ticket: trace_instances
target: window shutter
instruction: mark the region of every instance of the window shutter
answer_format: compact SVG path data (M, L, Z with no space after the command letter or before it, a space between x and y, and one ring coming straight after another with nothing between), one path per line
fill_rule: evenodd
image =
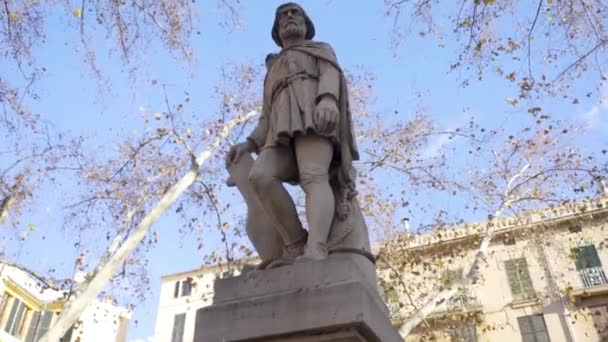
M594 245L589 245L583 247L585 258L585 262L587 266L587 267L591 268L592 267L601 267L601 263L596 249Z
M28 342L35 342L36 330L37 330L41 315L40 312L37 311L33 313L29 328L26 337L25 341Z
M52 320L53 316L53 312L49 311L44 311L41 315L40 323L39 323L35 338L36 341L42 337L49 330Z
M581 248L577 248L579 247L575 248L572 248L571 251L575 258L575 265L577 270L580 270L585 268L584 263L584 259L583 254Z
M9 314L8 319L5 325L4 329L6 332L10 332L20 301L19 299L15 298L13 298L11 304L11 308Z
M527 262L525 258L518 258L505 261L505 267L509 284L511 289L512 295L514 300L525 300L534 298L536 295L532 283L528 268Z
M14 336L19 332L19 329L25 307L21 300L17 298L13 298L12 305L7 322L6 323L4 330L10 334Z
M175 283L174 292L174 298L178 298L179 294L180 286L180 281L178 281Z
M185 280L181 282L182 286L181 296L189 296L191 293L192 286L190 281L189 280Z
M175 315L171 342L183 342L183 338L186 314L185 313L181 314Z
M518 295L522 293L523 292L518 277L517 272L518 274L517 266L514 259L505 262L505 266L507 274L507 276L510 288L513 295Z
M519 317L517 319L520 332L523 342L550 342L544 317L541 313L536 315Z
M601 267L601 262L597 253L597 251L594 245L588 245L575 248L571 250L575 257L575 265L577 270L579 270L596 267Z
M25 306L19 299L18 302L18 308L13 318L13 323L11 329L9 333L14 336L17 336L19 332L22 319L23 319L23 315L25 311Z
M0 321L2 321L3 315L6 314L5 310L11 298L8 294L4 293L0 294Z

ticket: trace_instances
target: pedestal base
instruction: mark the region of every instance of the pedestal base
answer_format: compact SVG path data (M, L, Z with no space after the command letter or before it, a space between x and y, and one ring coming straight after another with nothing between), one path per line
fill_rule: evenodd
M323 261L314 261L297 263L291 266L262 271L254 271L242 276L215 281L214 305L197 310L194 342L234 342L238 341L261 342L319 342L323 341L356 342L397 342L402 340L395 329L391 325L387 309L377 293L375 271L374 266L362 256L351 254L336 254Z

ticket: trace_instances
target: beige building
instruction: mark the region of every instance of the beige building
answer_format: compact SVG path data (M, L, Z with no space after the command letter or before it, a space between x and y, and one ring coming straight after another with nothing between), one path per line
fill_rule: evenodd
M559 342L608 341L608 281L604 267L608 262L608 252L605 247L608 236L608 196L544 209L494 221L457 226L427 234L400 237L378 248L379 289L387 302L395 326L399 326L422 305L435 297L443 288L450 287L465 275L463 271L468 269L477 251L482 234L489 226L496 234L480 267L480 278L471 286L458 289L457 295L439 305L423 324L419 325L407 341L490 341ZM163 277L155 331L156 341L191 341L194 335L196 310L212 303L214 280L218 277L231 275L235 267L229 268L224 265L170 275Z
M43 279L32 272L20 266L5 262L0 262L0 342L35 342L49 329L56 320L65 302L65 292L53 288ZM106 341L125 342L128 324L131 315L130 312L109 302L96 301L86 309L77 323L66 333L61 341L66 342Z
M552 341L608 341L608 281L605 267L608 263L608 252L605 247L608 236L608 196L525 213L491 222L464 225L390 242L388 250L393 251L379 257L390 262L379 262L380 285L396 325L406 320L418 308L438 294L441 289L450 287L466 274L478 250L482 232L489 227L495 234L484 261L479 265L480 279L471 286L459 288L457 295L442 303L425 322L417 327L413 336L408 337L407 341L431 340L446 341L529 341L533 342Z
M192 341L194 337L196 311L200 308L213 304L214 283L215 279L235 275L240 266L221 265L216 267L205 267L201 269L164 276L161 280L161 288L154 335L154 340L171 342Z

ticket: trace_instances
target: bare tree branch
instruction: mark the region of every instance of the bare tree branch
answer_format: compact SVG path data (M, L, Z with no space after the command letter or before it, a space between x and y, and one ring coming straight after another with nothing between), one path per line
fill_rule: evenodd
M168 190L160 200L145 216L138 225L135 231L104 264L99 265L99 272L83 286L83 290L79 296L75 297L73 301L65 304L62 312L55 324L41 339L42 342L53 342L58 340L78 318L91 301L99 294L116 271L144 238L151 227L160 217L191 184L195 181L198 176L200 168L212 155L219 147L234 127L244 120L255 115L255 111L227 122L212 144L199 155L191 166L190 170L175 184Z

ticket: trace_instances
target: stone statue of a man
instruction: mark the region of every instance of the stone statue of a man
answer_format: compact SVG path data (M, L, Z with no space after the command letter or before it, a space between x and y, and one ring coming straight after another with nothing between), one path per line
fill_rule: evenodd
M245 142L232 146L227 157L227 164L237 163L243 155L254 152L259 154L249 173L249 182L269 220L277 231L284 245L284 260L294 259L299 256L317 260L326 258L328 253L327 244L332 222L348 215L348 203L355 195L352 161L358 159L358 152L355 144L345 80L332 48L327 44L310 40L316 35L314 25L301 6L294 3L286 3L277 8L271 37L282 49L280 53L267 61L268 71L265 79L262 112L257 126ZM302 227L293 200L283 186L283 182L298 183L306 194L306 216L308 224L308 233Z

